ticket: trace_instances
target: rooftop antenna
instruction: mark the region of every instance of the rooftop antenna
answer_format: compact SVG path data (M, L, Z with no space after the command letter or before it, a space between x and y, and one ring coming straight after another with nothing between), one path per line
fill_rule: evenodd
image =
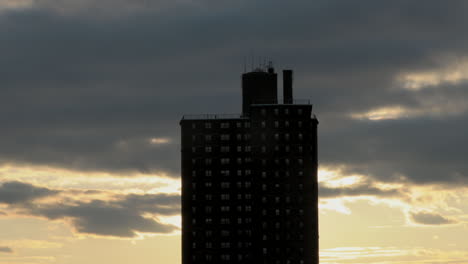
M245 55L243 59L244 73L248 72L247 71L247 66L246 57Z
M254 69L254 56L252 53L251 58L251 71L255 70Z

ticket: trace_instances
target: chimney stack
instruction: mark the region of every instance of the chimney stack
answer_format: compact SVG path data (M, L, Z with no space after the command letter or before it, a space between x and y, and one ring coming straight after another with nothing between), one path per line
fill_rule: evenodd
M292 86L293 82L293 71L291 70L283 70L283 96L284 104L292 104L293 102L293 90Z

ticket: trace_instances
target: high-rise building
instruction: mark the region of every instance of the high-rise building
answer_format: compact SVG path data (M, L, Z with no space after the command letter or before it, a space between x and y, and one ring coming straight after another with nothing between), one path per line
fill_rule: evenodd
M292 70L283 70L283 103L278 103L277 88L277 75L271 65L265 69L257 69L242 75L242 115L185 115L181 121L182 139L182 260L183 264L207 263L318 264L318 205L317 162L317 119L312 113L312 105L307 101L294 100L292 88Z

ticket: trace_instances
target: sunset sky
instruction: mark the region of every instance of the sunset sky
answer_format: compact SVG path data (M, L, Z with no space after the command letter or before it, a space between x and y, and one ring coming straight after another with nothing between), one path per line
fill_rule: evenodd
M0 264L156 264L180 264L180 136L179 121L184 114L205 113L239 113L241 109L240 76L244 69L244 60L271 58L277 70L293 68L295 97L310 99L319 120L320 252L322 264L410 264L468 263L468 1L414 0L325 0L301 1L254 0L0 0Z

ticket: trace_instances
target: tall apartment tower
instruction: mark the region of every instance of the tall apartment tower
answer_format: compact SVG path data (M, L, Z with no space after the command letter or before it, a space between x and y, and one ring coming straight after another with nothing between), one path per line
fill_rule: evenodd
M228 263L261 264L318 264L318 205L317 162L317 129L318 121L312 113L312 105L307 101L294 100L292 88L292 70L283 70L283 103L278 103L277 88L277 75L271 65L265 69L257 69L242 75L242 114L236 115L211 114L207 115L185 115L181 121L182 139L182 264Z

